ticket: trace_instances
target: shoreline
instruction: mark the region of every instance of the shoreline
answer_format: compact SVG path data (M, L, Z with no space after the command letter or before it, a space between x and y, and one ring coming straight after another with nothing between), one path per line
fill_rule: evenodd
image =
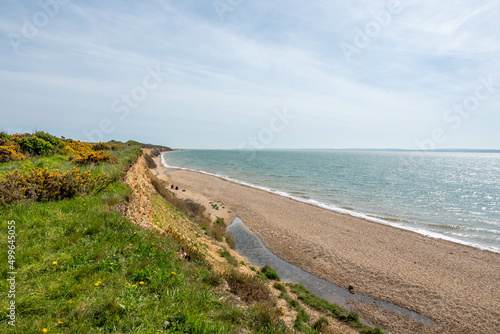
M444 240L431 238L403 229L344 214L233 182L208 174L162 166L156 169L163 179L180 186L186 192L177 192L178 196L192 199L202 203L212 201L224 204L232 213L233 218L237 214L245 223L264 243L269 250L284 260L316 276L339 286L347 287L352 284L356 293L364 294L414 311L436 321L435 330L426 329L425 332L452 332L456 331L494 333L500 331L500 293L496 287L500 279L500 254ZM398 320L367 305L362 305L357 309L369 320L394 332L405 333L408 326L403 320Z
M172 153L170 152L163 152L160 156L160 160L163 167L172 169L176 169L199 173L215 177L244 186L260 190L286 198L334 212L347 215L380 224L408 231L416 233L420 235L434 239L446 241L474 248L484 251L500 254L500 248L494 248L454 238L434 232L423 229L408 227L398 223L388 221L382 218L373 217L366 214L325 203L320 202L314 199L309 199L309 200L294 196L284 191L276 190L228 177L208 172L183 167L169 166L163 158L163 153ZM175 153L179 151L171 151Z

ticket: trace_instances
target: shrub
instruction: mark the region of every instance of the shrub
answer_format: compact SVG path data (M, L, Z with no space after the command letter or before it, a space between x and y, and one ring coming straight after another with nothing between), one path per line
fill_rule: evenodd
M223 226L225 227L226 226L224 220L224 218L218 217L216 217L216 219L214 223L214 225Z
M267 266L262 267L260 271L269 279L274 280L280 281L280 278L276 271L266 265Z
M150 154L145 153L144 156L145 159L147 164L148 168L152 169L157 168L157 164L154 161Z
M22 138L18 142L22 151L34 155L42 155L52 151L54 145L34 135Z
M113 156L107 153L100 151L92 151L90 152L84 152L80 153L73 157L71 161L77 165L92 164L92 165L99 164L102 162L118 163L117 159Z
M111 181L109 177L101 175L92 176L90 171L82 173L81 171L75 168L65 173L60 173L58 169L53 173L46 169L31 169L29 173L22 174L17 170L10 174L4 173L0 181L0 205L7 205L14 202L31 199L38 201L59 200L70 198L81 195L95 194L106 189Z
M39 138L44 140L52 145L53 147L62 148L66 145L63 141L56 137L45 132L39 131L33 135Z
M176 200L173 193L166 188L166 187L157 177L150 174L150 180L152 184L156 190L165 200L171 204L175 205L177 204L175 200Z
M0 146L0 163L21 160L25 159L24 155L16 151L15 146L9 145L11 146Z
M205 209L203 206L191 200L181 200L181 207L189 216L194 217L199 217L203 216L203 213Z
M268 302L257 302L252 305L250 310L250 314L253 326L259 328L263 328L270 329L269 332L272 333L280 332L278 328L272 330L273 327L277 325L280 313L278 309Z
M0 163L12 161L22 160L26 158L20 151L20 147L18 143L10 136L0 131Z
M160 149L156 148L154 148L151 152L151 156L153 157L157 157L161 152Z
M111 146L106 143L100 142L99 142L92 145L92 150L96 151L109 150L111 149Z
M2 131L0 133L0 140L4 139L9 140L11 140L11 136L10 136L6 133Z
M111 146L111 150L113 150L114 151L123 149L123 145L117 144L112 144Z
M63 152L65 153L76 154L84 152L88 152L92 150L92 144L86 143L84 143L80 141L75 141L71 139L67 139L67 145L64 147Z
M318 331L320 331L324 329L325 327L329 325L329 321L325 317L321 317L313 324L312 328Z
M239 297L244 301L248 303L255 302L264 302L268 301L271 297L271 293L268 287L261 282L257 277L247 276L236 271L235 269L230 272L225 274L224 276L230 288L232 293L236 294Z

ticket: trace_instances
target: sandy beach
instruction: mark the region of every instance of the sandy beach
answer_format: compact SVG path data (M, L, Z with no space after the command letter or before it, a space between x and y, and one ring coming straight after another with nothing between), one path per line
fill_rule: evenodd
M416 233L342 214L257 189L235 183L213 176L195 172L158 167L156 173L164 180L179 187L178 196L194 199L210 209L209 201L222 203L226 210L219 213L229 221L237 214L274 254L316 276L345 288L352 284L355 293L359 293L406 308L434 320L434 324L427 326L378 309L371 305L358 305L357 309L366 320L394 333L500 333L500 254L423 236Z

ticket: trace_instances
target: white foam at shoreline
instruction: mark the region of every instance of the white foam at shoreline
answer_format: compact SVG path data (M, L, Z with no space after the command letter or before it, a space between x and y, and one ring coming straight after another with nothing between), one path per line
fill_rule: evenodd
M264 191L301 202L309 204L329 210L374 222L417 233L431 238L444 240L476 248L482 250L490 251L496 253L500 253L500 248L485 246L450 237L442 234L422 229L410 227L400 224L369 216L365 214L337 207L336 206L320 202L313 199L306 199L294 196L286 192L265 187L242 181L226 176L194 169L187 168L168 165L164 158L165 152L161 157L162 164L167 168L171 168L197 172L208 175L213 176L235 183Z

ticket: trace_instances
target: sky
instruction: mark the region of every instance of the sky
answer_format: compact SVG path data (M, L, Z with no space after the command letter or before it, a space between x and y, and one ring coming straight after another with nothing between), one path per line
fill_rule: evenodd
M3 0L0 4L0 131L15 133L41 131L85 141L134 140L180 148L223 149L306 148L401 148L405 149L460 148L500 149L500 0L490 1L407 1L263 0L105 1L47 0L35 1Z

